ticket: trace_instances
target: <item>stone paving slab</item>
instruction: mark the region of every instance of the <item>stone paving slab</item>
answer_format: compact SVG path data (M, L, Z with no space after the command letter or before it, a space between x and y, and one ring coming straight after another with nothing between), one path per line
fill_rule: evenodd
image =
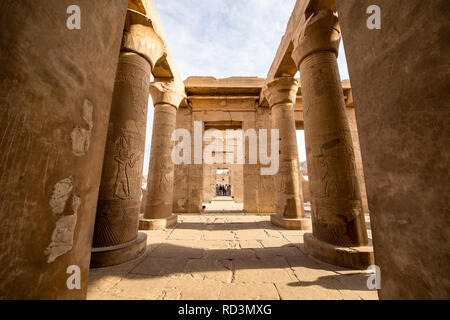
M273 284L269 283L245 284L247 283L224 283L218 300L279 300L280 298L276 288Z
M166 285L164 289L165 297L164 295L163 299L168 300L218 300L220 292L222 288L223 282L219 281L203 279L190 279L184 278L182 279L171 279Z
M286 260L282 257L274 257L276 258L259 259L257 260L241 259L234 261L234 269L235 271L234 282L239 283L262 283L285 282L295 281L296 279L288 272L289 266Z
M327 264L313 258L306 254L303 248L303 239L304 231L284 230L270 224L270 216L224 215L206 215L179 215L179 224L167 230L145 231L148 237L146 253L140 258L118 266L91 270L89 276L88 299L94 300L139 299L172 299L193 300L238 299L244 300L273 299L293 300L310 299L328 299L339 300L378 299L377 292L368 290L366 284L368 275L363 271L351 270Z
M129 275L125 277L112 288L108 290L108 293L116 297L123 299L137 299L156 300L162 296L163 291L170 279L163 277L153 277L141 275Z

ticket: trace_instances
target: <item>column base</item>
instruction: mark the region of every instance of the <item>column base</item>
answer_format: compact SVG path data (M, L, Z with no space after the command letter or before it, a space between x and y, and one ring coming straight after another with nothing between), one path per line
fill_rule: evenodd
M282 228L292 230L311 230L311 219L305 218L287 218L281 217L276 214L272 214L271 217L271 223Z
M161 230L177 224L177 215L172 214L170 217L159 219L150 219L140 218L139 223L139 230Z
M351 247L340 247L321 241L314 237L312 233L304 234L304 247L307 253L321 261L331 264L343 267L360 270L365 270L371 265L375 264L374 260L373 247L369 246Z
M91 257L90 268L99 268L117 265L130 261L140 256L145 253L147 242L147 235L144 233L139 233L137 238L135 240L115 246L99 248L92 248Z

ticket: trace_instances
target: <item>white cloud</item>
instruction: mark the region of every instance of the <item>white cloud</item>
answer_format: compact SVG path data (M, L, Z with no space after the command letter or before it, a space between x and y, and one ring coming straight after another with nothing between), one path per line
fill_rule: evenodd
M295 0L154 0L155 6L161 19L167 37L169 47L175 59L178 68L183 78L194 75L213 76L219 78L233 76L256 76L265 77L272 62L291 13L295 4Z
M169 48L173 56L178 69L183 79L192 76L212 76L218 78L223 78L233 76L251 76L266 77L286 28L290 16L295 5L296 0L154 0L154 4L162 22ZM149 111L145 161L144 162L144 172L148 172L148 160L150 149L153 114L153 108L150 101ZM341 51L338 61L342 79L348 79L348 73L345 60L345 55L341 46ZM299 146L299 153L303 159L304 147Z

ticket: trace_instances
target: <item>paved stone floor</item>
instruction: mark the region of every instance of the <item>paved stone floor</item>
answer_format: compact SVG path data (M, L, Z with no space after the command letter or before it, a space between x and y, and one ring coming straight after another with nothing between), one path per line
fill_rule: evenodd
M305 253L303 245L303 232L281 229L271 224L269 216L243 215L209 215L180 215L178 225L174 228L161 231L147 231L148 243L147 251L142 257L128 263L113 267L91 270L89 280L88 299L194 299L204 300L241 299L245 300L266 299L331 299L335 300L348 299L378 299L376 291L367 290L366 282L369 275L362 271L349 270L320 262Z
M244 209L244 204L235 202L233 198L231 197L216 197L209 203L203 203L204 207L205 207L204 212L205 213L242 213Z

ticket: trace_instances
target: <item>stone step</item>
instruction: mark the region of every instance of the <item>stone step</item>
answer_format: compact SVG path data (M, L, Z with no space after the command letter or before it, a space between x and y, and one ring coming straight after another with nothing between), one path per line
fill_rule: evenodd
M214 197L213 196L212 201L234 201L233 197L225 196L219 196L218 197Z

